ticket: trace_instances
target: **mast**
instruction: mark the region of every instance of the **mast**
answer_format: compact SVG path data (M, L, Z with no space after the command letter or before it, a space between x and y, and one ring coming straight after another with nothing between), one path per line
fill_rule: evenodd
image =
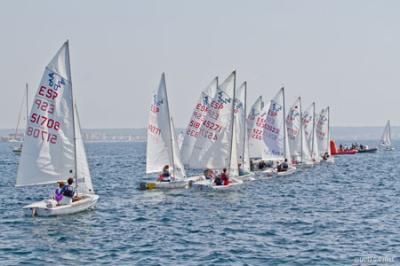
M77 141L76 134L75 115L75 101L73 93L72 78L71 68L70 63L69 42L68 39L66 42L67 56L67 62L68 73L70 73L70 79L69 81L71 85L71 101L72 121L73 133L74 153L74 174L76 183L75 184L76 190L78 187L78 182L77 163Z
M287 153L286 155L287 150L286 143L286 123L285 106L285 99L284 86L283 88L282 86L281 91L283 95L283 130L284 140L283 138L284 142L284 159L287 159Z
M229 162L229 170L231 166L232 154L233 138L234 128L234 110L235 106L236 90L236 71L233 71L234 79L234 85L232 101L231 116L231 138L230 145Z
M315 156L314 146L315 130L315 102L312 103L313 109L313 120L312 135L312 155ZM315 159L314 157L313 159Z
M300 142L301 146L300 144L301 150L300 148L301 154L301 163L303 163L303 127L302 110L301 97L299 97L299 104L300 108L299 106L300 116Z

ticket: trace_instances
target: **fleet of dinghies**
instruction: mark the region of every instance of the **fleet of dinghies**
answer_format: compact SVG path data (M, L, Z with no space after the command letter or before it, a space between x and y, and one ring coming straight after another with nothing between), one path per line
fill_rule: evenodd
M238 187L245 182L264 176L285 176L293 174L300 168L312 167L323 161L333 163L330 146L330 107L323 108L317 115L314 102L305 109L300 96L286 111L285 88L281 88L271 100L265 102L260 95L251 107L247 109L247 81L237 86L235 70L221 83L216 76L200 94L184 132L177 136L169 106L165 74L163 73L158 87L152 92L147 128L146 173L152 181L140 183L140 189L166 189L193 188L215 190L227 190ZM82 137L77 108L74 100L70 64L69 45L67 41L46 67L29 113L16 182L16 186L33 186L53 184L68 178L74 185L76 193L67 204L51 198L29 204L23 208L26 214L45 216L71 214L94 208L99 198L94 192ZM392 150L390 124L388 120L381 141L381 147L386 150ZM187 177L187 172L196 173Z
M322 109L317 117L314 102L303 112L301 98L298 97L287 113L285 99L285 91L283 87L278 91L274 98L265 104L261 95L251 107L247 116L247 82L243 82L240 86L236 86L236 71L233 71L221 84L216 76L201 93L195 105L185 132L181 133L178 146L169 110L164 73L157 91L153 93L149 117L147 148L147 174L159 174L156 182L141 182L140 189L171 188L178 188L189 187L201 189L225 190L236 187L246 181L255 180L255 176L285 176L295 173L298 168L311 167L323 160L329 162L333 162L330 151L330 143L329 107ZM230 180L225 184L216 184L216 176L221 176L224 168L227 172ZM186 178L184 167L192 172L205 173ZM169 170L164 178L165 169Z

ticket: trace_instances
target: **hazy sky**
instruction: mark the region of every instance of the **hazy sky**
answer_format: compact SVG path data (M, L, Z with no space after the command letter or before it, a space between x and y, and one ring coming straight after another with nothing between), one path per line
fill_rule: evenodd
M146 127L151 91L158 85L161 73L165 71L171 111L177 127L186 126L194 104L200 93L216 74L223 80L234 68L238 74L238 82L248 80L248 102L249 106L261 94L267 101L276 94L283 83L286 88L288 106L300 95L305 106L316 100L318 108L330 105L332 124L336 126L384 126L385 120L390 119L394 125L400 125L400 73L400 1L332 0L301 1L297 0L255 1L183 1L101 1L97 0L89 1L25 1L0 1L0 32L1 36L0 55L0 128L15 128L20 103L26 81L36 91L45 66L66 39L70 40L73 85L80 113L81 123L84 128Z

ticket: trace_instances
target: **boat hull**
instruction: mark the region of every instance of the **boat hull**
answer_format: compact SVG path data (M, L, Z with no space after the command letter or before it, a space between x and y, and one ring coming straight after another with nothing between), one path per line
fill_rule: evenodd
M376 148L371 148L367 149L360 149L359 148L358 153L373 153L377 152L378 149Z
M286 176L294 174L296 172L296 168L292 167L290 167L287 171L277 172L276 173L277 176Z
M70 203L71 204L52 207L48 207L47 204L48 200L45 200L37 202L24 206L23 209L25 215L34 216L57 216L74 214L94 208L100 196L93 194L79 194L83 198L78 201Z
M143 182L139 183L139 189L142 190L163 189L167 189L165 190L172 189L182 189L186 188L192 184L192 183L200 180L203 178L200 176L193 176L191 177L185 178L184 180L180 180L168 182L161 182L157 181L153 182Z
M236 178L238 177L232 177L231 179L230 177L230 181L229 185L222 185L218 186L213 183L212 180L203 180L195 182L192 184L192 188L199 190L213 190L222 191L231 190L236 188L240 185L243 184L243 181Z

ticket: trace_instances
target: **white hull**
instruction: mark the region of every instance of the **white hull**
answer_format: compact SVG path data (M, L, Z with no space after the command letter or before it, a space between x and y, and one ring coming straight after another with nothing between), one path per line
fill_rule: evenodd
M290 168L286 171L280 172L276 172L277 176L287 176L295 173L296 172L296 168L292 167L288 167Z
M255 173L251 172L249 173L248 173L244 175L241 175L234 178L236 178L242 181L252 181L256 180L254 176L255 176Z
M139 189L143 190L160 189L183 189L189 187L187 186L191 186L192 182L195 182L203 179L202 176L191 176L193 177L188 177L183 180L179 180L167 182L162 182L158 181L152 182L143 182L139 184Z
M23 207L23 212L24 210L25 215L34 216L54 216L74 214L80 212L90 209L94 208L100 196L93 194L80 194L81 199L72 203L68 205L64 205L53 207L47 207L47 200L32 203Z
M232 177L231 176L229 185L226 186L222 185L218 186L214 184L212 180L203 180L195 182L192 184L192 188L200 190L220 190L218 191L230 190L236 188L240 185L243 184L243 181L236 178L238 177Z

